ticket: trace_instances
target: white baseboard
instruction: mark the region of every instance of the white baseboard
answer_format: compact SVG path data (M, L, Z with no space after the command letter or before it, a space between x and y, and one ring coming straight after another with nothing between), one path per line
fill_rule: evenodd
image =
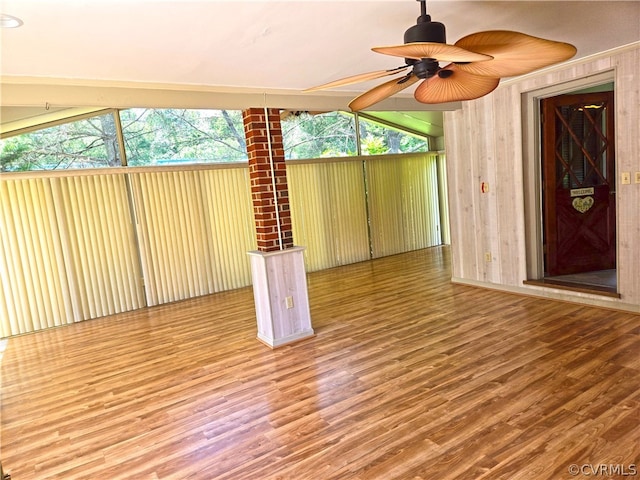
M555 288L551 286L526 285L518 286L497 284L493 283L467 279L456 277L451 278L452 283L460 284L517 294L578 304L610 309L640 314L640 305L626 303L619 299L600 295L581 292L572 292L565 290Z

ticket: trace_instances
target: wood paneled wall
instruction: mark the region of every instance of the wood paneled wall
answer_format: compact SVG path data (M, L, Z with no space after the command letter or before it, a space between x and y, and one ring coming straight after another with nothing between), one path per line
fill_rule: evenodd
M453 269L452 274L454 281L623 309L640 312L640 184L633 183L634 172L640 171L640 43L622 48L524 77L516 81L506 82L490 95L464 104L461 110L445 113L445 129ZM527 228L526 207L535 213L535 206L527 205L534 189L539 188L524 171L527 164L526 141L535 142L535 125L523 123L529 109L534 107L531 93L598 75L610 71L615 83L616 106L617 202L619 299L580 293L571 293L551 288L522 285L531 273L527 266L527 236L533 233ZM620 172L632 172L632 185L620 185ZM488 186L488 191L481 192L482 181Z

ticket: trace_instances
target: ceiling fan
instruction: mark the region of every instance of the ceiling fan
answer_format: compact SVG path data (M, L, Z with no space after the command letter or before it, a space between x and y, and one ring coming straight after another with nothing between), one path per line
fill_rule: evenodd
M513 31L502 30L484 31L465 36L452 45L446 43L445 27L442 23L433 21L426 11L426 0L420 0L421 14L415 25L406 30L403 45L371 48L374 52L405 58L405 65L390 69L359 74L307 89L307 92L352 84L399 74L400 76L374 87L351 101L348 107L353 111L362 110L391 96L420 81L414 93L415 99L421 103L433 104L476 99L489 93L497 87L501 78L520 75L569 59L575 55L577 49L571 44L548 40ZM441 68L440 62L450 62Z

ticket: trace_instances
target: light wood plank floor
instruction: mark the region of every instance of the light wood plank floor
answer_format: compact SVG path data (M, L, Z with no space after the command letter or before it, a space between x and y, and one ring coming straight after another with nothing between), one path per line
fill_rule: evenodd
M640 460L640 316L450 284L447 248L432 248L308 275L312 318L317 337L272 351L256 340L252 290L248 288L72 325L67 327L9 339L2 363L2 463L15 480L72 479L293 479L297 480L360 479L571 479L570 465L636 465Z

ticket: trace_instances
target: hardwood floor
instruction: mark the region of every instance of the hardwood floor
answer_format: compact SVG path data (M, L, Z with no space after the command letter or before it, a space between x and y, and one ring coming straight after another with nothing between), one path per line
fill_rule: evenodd
M433 248L309 274L309 294L316 337L272 351L256 340L252 290L247 288L8 339L2 362L2 464L15 480L70 479L319 479L580 479L569 472L570 465L615 465L619 474L597 478L624 478L640 460L640 316L449 284L448 248Z

